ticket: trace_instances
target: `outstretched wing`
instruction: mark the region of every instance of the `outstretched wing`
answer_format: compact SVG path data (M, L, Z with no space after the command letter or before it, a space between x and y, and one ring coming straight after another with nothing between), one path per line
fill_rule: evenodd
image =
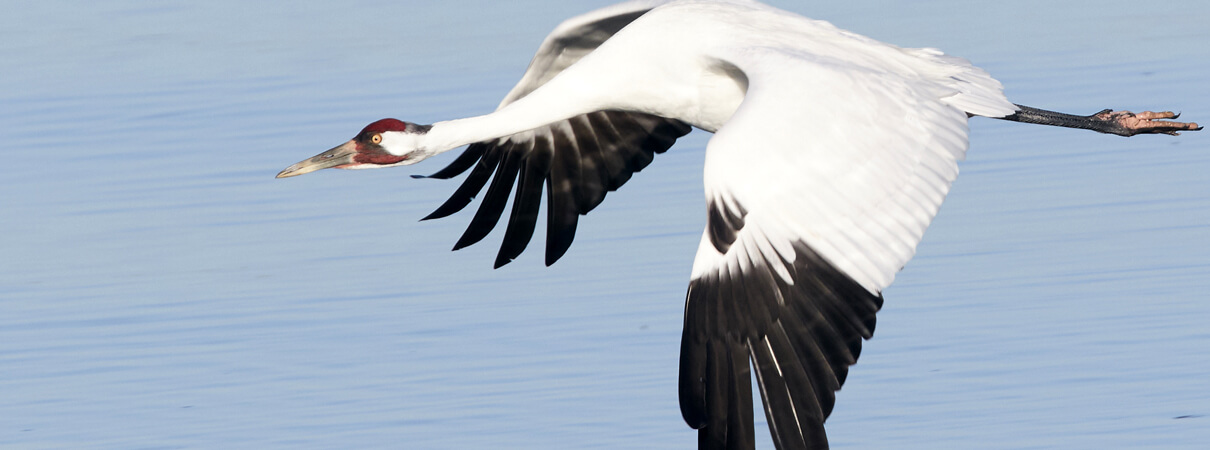
M558 25L545 39L539 48L522 78L500 103L500 108L530 93L598 47L624 27L652 9L671 0L637 0L613 5L571 18Z
M880 293L911 256L958 173L957 163L966 151L968 103L991 113L1009 114L1014 108L999 92L999 84L969 66L935 83L910 72L899 74L866 70L815 56L770 49L746 52L733 61L749 78L749 91L735 115L708 143L705 173L708 216L687 295L679 380L682 414L699 433L700 448L751 448L753 443L749 364L755 371L770 429L778 449L828 448L823 425L850 366L856 362L864 339L871 338L882 301Z
M617 189L652 161L654 154L664 152L680 137L692 130L683 122L642 113L619 111L597 111L497 140L472 144L448 166L428 177L447 179L471 170L462 184L447 201L425 219L445 217L466 207L492 179L480 206L466 231L455 246L456 250L478 242L492 230L500 218L515 184L517 189L503 243L494 264L497 268L511 261L525 249L535 230L543 186L547 185L548 225L545 260L547 265L552 264L565 253L573 241L579 215L587 214L603 200L606 193ZM622 3L567 20L556 28L543 42L522 79L504 99L500 108L525 96L592 51L624 27L656 6L668 2L647 0Z

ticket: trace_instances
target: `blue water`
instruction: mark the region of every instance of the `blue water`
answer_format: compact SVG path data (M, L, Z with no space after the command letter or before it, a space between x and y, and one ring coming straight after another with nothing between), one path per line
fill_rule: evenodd
M280 168L342 142L370 121L387 116L425 123L490 111L520 75L538 42L559 20L610 2L465 1L421 2L174 3L136 1L5 4L0 20L0 416L0 448L691 448L696 435L680 421L675 389L684 288L704 218L700 175L705 133L690 135L581 222L577 242L559 264L546 269L534 248L505 269L490 270L501 231L474 247L450 253L470 214L418 224L456 185L406 176L436 170L447 158L413 168L324 172L287 180L272 179ZM1210 135L1115 137L976 118L964 172L914 258L887 292L877 334L850 375L827 427L835 448L1204 448L1210 435ZM933 46L970 59L998 76L1017 103L1087 113L1108 107L1181 109L1190 120L1210 123L1210 3L1191 2L775 2L783 7L903 46Z

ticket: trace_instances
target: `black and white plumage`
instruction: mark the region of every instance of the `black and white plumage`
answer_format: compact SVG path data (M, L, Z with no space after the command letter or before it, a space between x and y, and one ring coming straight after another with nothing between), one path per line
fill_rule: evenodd
M1072 116L1016 106L1005 98L998 82L966 61L931 49L902 49L754 2L741 0L630 1L569 19L547 36L522 79L493 114L424 126L386 119L368 125L354 140L283 170L281 178L329 167L370 168L410 164L463 145L470 145L451 165L429 177L445 179L470 171L453 196L425 219L445 217L466 207L482 192L483 200L455 249L480 241L499 223L511 195L513 205L495 267L508 263L525 249L535 230L544 190L547 204L546 264L555 263L571 246L578 220L694 127L716 133L707 146L704 178L708 220L693 266L686 304L679 382L681 411L688 425L699 430L700 449L754 447L754 411L750 380L755 375L774 442L780 449L827 448L823 425L864 340L872 336L883 290L912 255L958 173L957 164L967 149L967 120L971 115L1098 130L1124 135L1198 129L1197 125L1160 120L1176 117L1170 113L1103 112L1092 116Z
M620 111L598 111L577 116L543 128L489 142L471 144L450 166L428 177L444 179L458 175L473 167L466 180L445 203L425 219L445 217L466 207L492 178L482 204L465 233L455 246L455 250L474 244L486 236L498 222L516 181L517 193L502 246L495 262L497 268L511 261L524 250L535 229L544 184L549 208L545 264L551 265L564 254L572 243L579 215L585 215L603 201L606 193L617 189L652 161L655 154L662 153L672 146L676 139L688 133L691 126L679 121L646 114Z

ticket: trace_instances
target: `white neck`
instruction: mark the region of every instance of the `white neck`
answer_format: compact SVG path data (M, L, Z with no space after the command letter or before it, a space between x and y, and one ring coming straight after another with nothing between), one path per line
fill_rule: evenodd
M565 89L555 83L550 84L492 113L480 116L434 123L432 127L421 139L421 148L430 155L440 153L472 143L488 141L534 129L559 121L607 108L610 106L591 100L591 96L579 94L584 90L578 92Z
M679 119L695 124L701 104L697 87L702 72L694 65L695 57L691 54L683 54L680 47L666 51L631 53L618 53L629 48L625 43L615 46L603 45L525 96L487 115L435 123L418 144L429 156L473 143L483 142L528 131L583 114L612 109L641 112ZM727 117L738 104L736 100L725 107ZM727 79L733 86L736 80ZM742 98L742 91L736 98Z

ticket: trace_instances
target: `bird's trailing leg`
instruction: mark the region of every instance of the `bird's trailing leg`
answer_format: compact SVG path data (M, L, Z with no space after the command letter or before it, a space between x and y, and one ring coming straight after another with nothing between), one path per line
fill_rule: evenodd
M1006 116L1000 119L1021 122L1093 130L1098 132L1123 136L1131 136L1139 134L1161 134L1178 135L1180 131L1197 131L1203 128L1196 123L1177 122L1170 120L1178 118L1179 114L1171 112L1156 112L1146 111L1139 113L1133 113L1129 111L1115 111L1108 109L1086 116L1080 116L1044 110L1021 105L1016 105L1021 109L1012 115Z

